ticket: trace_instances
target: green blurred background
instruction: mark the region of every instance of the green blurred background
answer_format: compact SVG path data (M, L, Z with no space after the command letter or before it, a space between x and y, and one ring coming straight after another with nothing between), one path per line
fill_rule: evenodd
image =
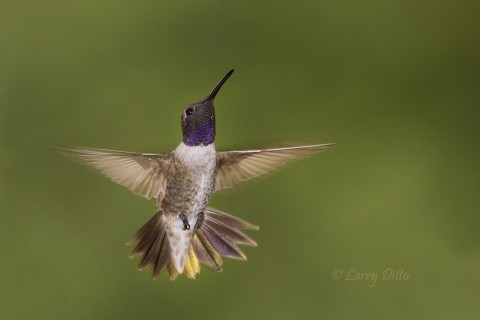
M293 319L453 319L477 319L480 314L479 124L480 90L480 36L478 1L208 1L1 1L0 6L0 319ZM123 243L154 214L155 205L90 171L65 160L49 148L50 144L87 146L146 152L168 152L180 142L180 112L187 103L203 98L230 67L237 70L217 98L217 149L264 147L296 142L338 142L338 146L316 157L297 163L269 178L232 193L214 195L210 205L261 225L261 231L248 233L259 242L258 248L245 248L249 262L226 260L222 274L204 267L195 281L182 277L171 283L165 275L153 282L148 271L136 272L136 262L127 259L130 248ZM357 272L381 272L387 268L402 269L409 275L407 280L347 281L346 276L352 268ZM344 270L339 280L331 278L340 269Z

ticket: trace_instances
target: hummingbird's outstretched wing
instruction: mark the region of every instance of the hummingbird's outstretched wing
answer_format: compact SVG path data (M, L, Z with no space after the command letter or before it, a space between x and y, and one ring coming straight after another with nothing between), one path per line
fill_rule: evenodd
M56 147L60 153L74 159L81 160L80 162L95 168L115 182L128 188L134 192L148 199L153 198L158 198L163 192L165 188L165 183L164 174L169 163L170 155L141 153L137 153L93 148L71 147Z
M274 170L293 161L307 157L316 153L330 146L335 145L332 143L327 144L322 144L302 146L281 148L240 151L235 151L221 152L217 153L217 173L214 191L218 191L227 188L231 187L238 183L258 177Z

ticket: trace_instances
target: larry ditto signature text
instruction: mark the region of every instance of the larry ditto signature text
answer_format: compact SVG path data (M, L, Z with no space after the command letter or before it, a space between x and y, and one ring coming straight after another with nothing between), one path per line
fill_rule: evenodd
M357 270L354 268L345 269L339 268L335 268L332 273L331 276L333 280L340 280L348 282L362 282L367 283L367 287L374 287L377 283L377 281L406 281L410 278L410 274L402 268L386 268L378 273L378 271L368 272Z

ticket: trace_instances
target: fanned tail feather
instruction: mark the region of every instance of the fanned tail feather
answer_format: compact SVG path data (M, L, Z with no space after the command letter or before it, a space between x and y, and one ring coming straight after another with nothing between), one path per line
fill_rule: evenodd
M138 242L136 246L130 255L130 259L139 255L143 255L138 267L139 271L146 268L150 265L153 265L153 274L154 278L166 267L168 268L171 263L170 254L170 249L167 237L166 236L165 226L161 218L162 212L159 212L152 217L132 238L127 244L128 245L134 242Z
M256 242L243 233L239 229L259 230L259 227L231 215L212 208L207 208L204 213L205 217L202 227L194 233L192 240L187 259L186 259L184 271L187 277L194 279L196 275L200 272L200 263L205 265L218 271L222 271L222 256L242 260L247 260L246 255L239 249L237 245L257 246ZM146 223L133 237L127 244L138 242L130 256L131 258L142 254L142 258L139 265L139 270L143 270L152 264L153 277L156 278L161 271L165 269L173 281L180 274L175 267L170 254L170 247L167 235L164 219L161 218L162 212L159 212Z

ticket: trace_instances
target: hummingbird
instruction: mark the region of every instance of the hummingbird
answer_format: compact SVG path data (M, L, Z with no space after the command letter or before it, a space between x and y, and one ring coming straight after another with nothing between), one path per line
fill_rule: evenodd
M208 206L212 193L235 186L240 183L266 174L295 160L307 157L329 147L333 143L277 148L217 152L215 146L216 126L214 100L220 90L234 70L232 69L219 81L207 97L198 102L187 105L181 115L182 140L176 149L169 153L139 153L95 148L75 147L58 147L60 152L94 168L115 182L128 188L135 193L148 199L154 199L156 203L156 213L143 227L139 229L127 244L137 243L129 257L142 256L138 267L140 271L151 266L154 279L165 269L173 281L182 272L189 278L194 278L200 271L200 264L222 271L222 256L246 261L246 256L237 245L257 246L257 243L239 229L259 230L258 226L226 213Z

